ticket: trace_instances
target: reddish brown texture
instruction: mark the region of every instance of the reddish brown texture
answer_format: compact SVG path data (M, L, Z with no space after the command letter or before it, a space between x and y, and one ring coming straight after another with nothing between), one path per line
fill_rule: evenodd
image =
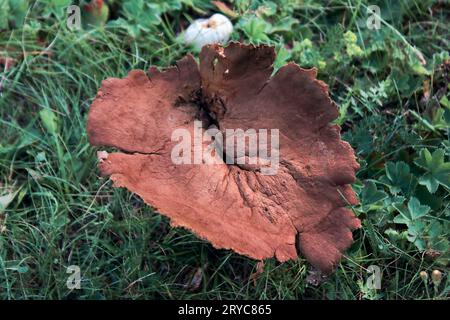
M199 68L191 55L181 59L176 66L160 72L153 68L147 74L138 70L131 71L125 79L105 79L89 112L87 128L90 142L96 146L109 146L124 151L110 154L99 153L101 174L111 177L116 187L124 187L137 194L161 213L169 217L173 226L186 227L218 248L226 248L258 260L275 257L281 262L297 258L296 241L297 236L300 251L310 263L324 272L330 272L352 242L352 230L360 226L360 222L347 206L358 202L349 184L355 181L355 172L358 168L352 148L340 139L339 126L330 124L338 115L337 107L329 98L326 85L316 79L316 70L303 70L293 62L283 66L271 77L275 55L273 47L244 45L232 43L224 48L217 45L205 46L201 51ZM276 175L264 175L257 171L226 164L208 165L174 165L170 157L172 148L177 142L171 141L171 133L176 127L193 131L193 121L200 116L198 101L199 95L216 118L220 130L241 128L248 129L278 128L280 132L280 166Z
M88 12L92 12L95 10L99 12L102 8L104 3L103 2L105 1L101 0L94 0L89 3L84 5L84 9Z

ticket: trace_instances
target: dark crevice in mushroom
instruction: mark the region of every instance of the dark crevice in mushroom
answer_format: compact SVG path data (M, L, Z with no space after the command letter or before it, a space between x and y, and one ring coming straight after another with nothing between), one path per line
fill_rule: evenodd
M216 96L209 98L204 95L202 88L190 94L192 103L198 107L198 110L196 114L196 119L201 121L203 128L214 128L221 130L220 120L224 118L227 111L227 107L221 98ZM261 172L259 165L247 163L249 154L247 149L245 154L246 158L245 163L237 163L236 157L232 158L226 154L226 141L224 141L222 145L219 141L216 141L216 151L220 156L223 161L229 165L234 165L245 171L257 172ZM179 105L183 103L186 103L182 97L178 97L177 101L175 101L175 105Z
M208 128L213 125L220 130L220 125L217 116L211 108L208 100L203 94L201 89L195 91L192 95L192 102L198 107L198 111L196 117L197 119L202 121L204 128Z
M300 242L300 232L297 232L296 236L295 237L295 248L297 252L298 255L299 253L299 256L301 252L300 247L301 249Z
M226 113L227 109L225 104L220 97L209 98L204 95L202 89L199 89L191 94L191 103L194 103L198 108L196 119L201 121L203 128L215 128L221 131L220 119L222 119ZM226 145L216 141L215 145L217 154L219 154L224 163L231 165L235 165L245 171L254 171L258 172L261 170L253 165L245 163L244 164L236 163L236 158L230 158L226 153ZM178 99L175 104L179 103Z

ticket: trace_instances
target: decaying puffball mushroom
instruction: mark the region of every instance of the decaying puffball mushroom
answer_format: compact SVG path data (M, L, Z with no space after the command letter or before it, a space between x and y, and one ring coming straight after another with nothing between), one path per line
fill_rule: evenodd
M233 26L229 19L225 16L221 14L214 14L208 19L198 19L193 22L187 29L184 34L184 39L185 43L192 45L198 48L200 48L207 44L222 43L227 42L233 30Z

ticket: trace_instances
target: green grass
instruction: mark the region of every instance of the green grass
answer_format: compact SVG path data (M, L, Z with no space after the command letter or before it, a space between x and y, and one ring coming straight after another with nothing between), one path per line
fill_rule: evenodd
M253 280L257 262L225 250L217 250L188 231L170 227L167 219L156 213L136 196L125 190L112 188L110 180L98 177L96 150L88 144L85 127L87 113L101 81L108 77L123 77L132 69L147 69L150 65L167 66L191 51L175 40L182 22L217 10L207 1L194 1L194 6L184 5L160 13L161 21L131 37L124 27L108 25L104 28L72 32L65 27L65 21L55 13L45 19L45 4L33 2L27 14L25 27L9 28L0 32L0 56L14 56L18 64L5 71L1 68L0 126L0 299L162 299L447 299L450 289L448 277L449 187L442 184L433 195L417 182L423 172L414 162L422 149L443 150L447 161L450 147L448 123L444 121L445 102L439 103L443 93L448 96L448 75L442 75L440 57L449 52L449 30L450 8L441 1L396 1L382 8L386 13L380 33L365 29L366 6L373 2L340 0L329 3L305 1L300 5L287 5L273 13L256 17L252 11L261 1L234 1L234 8L239 14L233 39L257 43L270 43L276 47L279 55L278 65L293 60L305 67L318 66L320 78L328 83L333 97L340 106L344 136L355 148L362 166L354 186L362 203L354 209L363 222L363 228L354 232L355 243L346 253L335 273L317 286L308 283L307 277L311 268L303 258L282 264L273 259L266 261L263 273ZM412 227L393 222L401 204L406 205L413 196L431 208L417 243L408 239L405 234ZM414 185L414 189L405 187L405 182L386 179L387 163L403 161L412 170L406 182ZM80 266L82 278L81 290L70 290L66 287L67 269L71 264ZM368 289L365 284L369 275L366 271L369 265L379 265L382 272L381 290ZM433 269L440 269L445 276L439 286L423 282L418 273L424 270L430 274ZM351 45L343 35L352 30L364 55L358 56L348 52ZM30 54L23 58L23 52L43 51L36 39L46 40L51 56ZM422 103L425 79L430 83L429 95L440 99L436 103ZM414 47L426 57L428 74L420 70ZM289 17L299 21L286 29L278 27ZM430 258L430 248L440 253L439 258ZM202 282L193 284L194 275L200 272ZM368 194L362 195L371 183L376 186ZM306 39L311 39L312 47L299 44ZM121 1L115 1L112 9L119 10ZM270 27L260 21L271 21ZM380 199L371 199L377 192ZM127 18L120 10L117 15Z

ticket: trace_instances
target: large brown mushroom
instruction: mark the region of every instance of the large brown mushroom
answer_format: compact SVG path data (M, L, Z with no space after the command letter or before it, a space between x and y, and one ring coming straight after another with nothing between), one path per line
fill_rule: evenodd
M324 272L331 272L343 253L352 243L352 230L360 227L360 222L347 206L358 203L350 184L355 181L355 173L359 166L349 144L341 140L339 126L330 124L338 115L337 107L328 96L327 86L316 78L316 69L306 70L293 63L283 66L271 77L275 55L273 47L232 43L225 47L211 45L203 47L200 56L200 67L189 54L175 65L161 72L152 67L148 72L133 69L125 79L111 78L104 80L89 112L87 129L91 145L114 147L122 151L114 153L99 152L101 174L110 177L116 187L124 187L137 194L147 203L171 219L171 225L188 228L217 248L225 248L258 260L275 257L282 262L297 257L296 239L300 251L312 265ZM214 164L175 164L171 157L172 150L179 142L171 139L175 129L183 129L193 133L195 120L201 120L204 130L212 125L224 134L227 129L279 129L279 166L276 174L269 175L261 173L261 166L254 165L218 163Z

